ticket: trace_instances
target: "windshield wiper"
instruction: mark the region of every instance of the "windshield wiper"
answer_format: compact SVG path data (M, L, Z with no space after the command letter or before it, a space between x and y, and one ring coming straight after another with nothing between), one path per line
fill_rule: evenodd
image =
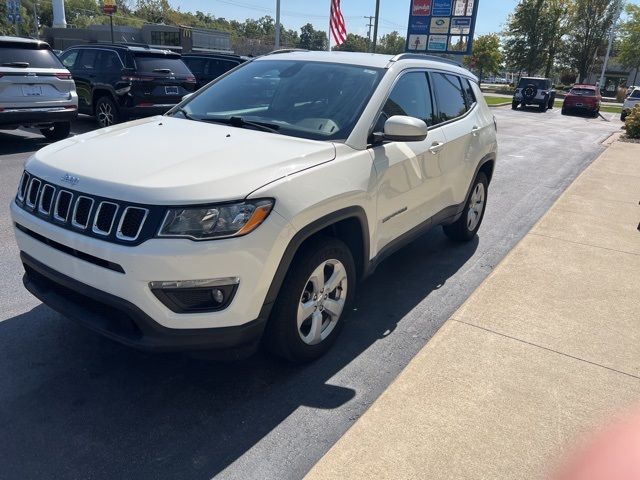
M237 116L233 116L228 118L214 119L210 119L204 118L203 121L226 124L236 127L241 128L248 126L253 127L260 130L272 133L280 134L278 125L264 122L257 122L245 120L243 117Z
M171 116L174 116L176 112L177 113L181 113L186 119L197 121L199 119L196 119L189 114L184 108L180 107L175 110L175 112L173 112Z
M6 67L26 68L27 68L31 65L27 62L21 62L15 61L17 62L10 62L2 63L1 66Z

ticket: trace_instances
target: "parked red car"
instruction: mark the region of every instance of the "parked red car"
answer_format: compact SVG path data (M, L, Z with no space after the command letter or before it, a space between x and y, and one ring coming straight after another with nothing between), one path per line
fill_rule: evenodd
M570 111L574 111L578 110L590 113L595 117L597 117L599 113L602 98L600 93L596 87L592 85L574 85L564 100L561 113L566 114Z

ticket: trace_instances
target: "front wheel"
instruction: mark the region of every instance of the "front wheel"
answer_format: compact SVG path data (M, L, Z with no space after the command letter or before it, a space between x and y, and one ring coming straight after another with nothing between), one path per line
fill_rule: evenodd
M344 316L348 313L354 296L356 277L355 263L348 247L341 241L332 237L321 237L304 246L296 256L282 285L268 324L265 336L266 346L272 353L297 363L309 362L323 355L331 347L343 325Z
M460 218L452 224L443 226L444 233L453 240L463 242L468 241L474 238L482 222L486 205L488 189L488 180L486 176L483 172L479 172L475 180L468 199Z
M54 141L58 141L66 138L70 135L71 123L69 122L56 122L52 126L40 130L43 136L49 140Z

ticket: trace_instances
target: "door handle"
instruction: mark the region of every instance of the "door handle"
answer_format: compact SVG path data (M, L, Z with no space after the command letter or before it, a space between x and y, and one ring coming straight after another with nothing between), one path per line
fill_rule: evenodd
M471 132L473 136L478 136L478 135L480 128L477 126L473 126Z
M442 142L433 142L430 148L429 146L429 150L432 154L436 155L437 154L441 151L445 144Z

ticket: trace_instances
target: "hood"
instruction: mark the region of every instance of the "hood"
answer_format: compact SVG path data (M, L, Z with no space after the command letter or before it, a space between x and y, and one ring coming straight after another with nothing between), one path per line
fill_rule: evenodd
M303 139L254 130L168 117L153 117L99 130L70 138L46 147L36 153L26 164L26 170L56 185L65 185L60 179L66 175L78 178L77 184L67 186L77 191L135 203L164 205L214 202L241 199L257 189L271 182L336 158L333 143Z

